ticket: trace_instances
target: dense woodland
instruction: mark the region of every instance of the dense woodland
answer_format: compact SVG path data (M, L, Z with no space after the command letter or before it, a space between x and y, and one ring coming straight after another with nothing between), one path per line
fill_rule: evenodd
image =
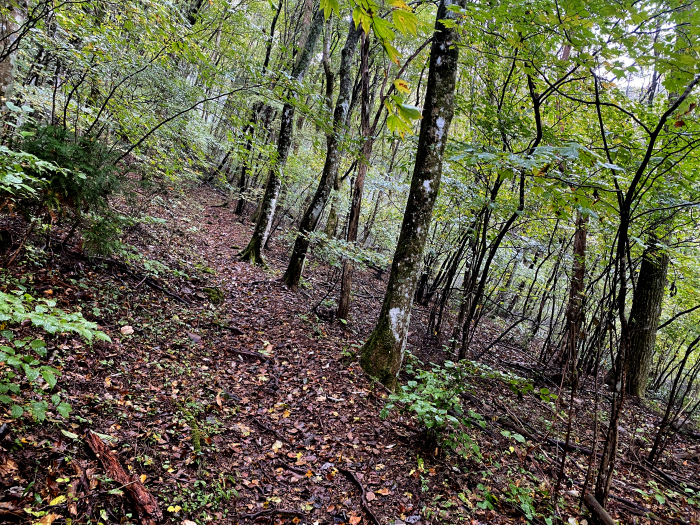
M474 0L170 0L2 0L0 18L0 522L36 524L268 523L273 524L700 523L700 6L691 0Z

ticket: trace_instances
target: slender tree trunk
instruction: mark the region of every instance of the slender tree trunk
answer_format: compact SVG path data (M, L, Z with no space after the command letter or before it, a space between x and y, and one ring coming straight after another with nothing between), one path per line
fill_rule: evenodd
M363 33L362 38L361 72L362 78L362 92L361 125L364 142L357 174L352 195L352 200L348 222L346 239L348 243L353 243L357 240L365 177L367 173L374 143L369 118L370 107L369 78L369 36ZM340 297L338 303L337 318L342 319L347 319L350 307L352 280L354 266L351 260L344 259L341 281Z
M326 158L321 178L313 198L306 211L301 221L299 230L290 261L284 276L284 280L287 285L293 288L298 286L303 270L305 260L310 242L307 234L314 231L337 178L346 119L348 113L350 98L352 94L352 65L353 59L361 31L351 22L346 42L341 54L341 62L339 70L339 92L334 112L332 133L327 137L327 149Z
M579 338L584 319L583 303L585 288L584 284L587 232L586 225L588 220L579 213L577 217L576 228L574 236L572 277L569 292L569 298L566 313L566 338L565 353L562 357L562 362L571 364L571 375L570 380L572 387L572 395L576 389L578 382L577 364L578 360L577 351Z
M7 52L13 48L18 35L19 29L23 22L25 17L21 8L13 2L3 2L3 6L0 12L0 48L3 52L4 57L0 63L0 114L4 112L5 102L11 98L13 86L15 78L15 66L16 48L10 52ZM22 6L24 6L24 2L19 2Z
M265 264L262 255L262 248L265 244L270 233L280 189L282 184L282 171L286 163L293 137L294 115L294 105L290 102L286 102L282 111L276 158L270 170L265 193L263 197L260 216L257 221L255 229L247 247L239 254L242 260L261 265ZM302 81L310 63L316 43L323 27L323 10L319 9L314 16L304 48L292 72L292 78L298 82Z
M669 260L668 255L660 248L656 239L651 238L643 256L630 316L630 330L631 334L628 365L627 384L627 390L630 394L642 397L646 392L654 351L657 330L662 310L662 305Z
M366 372L391 388L395 385L403 360L412 304L433 209L439 188L441 177L443 154L454 109L454 95L458 65L458 48L459 32L453 23L447 28L441 20L457 18L455 13L447 8L453 3L449 0L441 0L437 13L434 36L431 49L427 88L414 170L409 194L397 247L393 259L388 285L380 315L374 330L362 350L361 365ZM459 0L458 4L463 5L464 0Z

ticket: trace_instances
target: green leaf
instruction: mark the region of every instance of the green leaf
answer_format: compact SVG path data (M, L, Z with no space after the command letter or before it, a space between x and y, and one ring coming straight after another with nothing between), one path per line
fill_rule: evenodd
M67 437L73 439L79 439L79 436L76 434L62 429L61 432Z
M39 377L40 373L36 368L33 368L27 364L23 364L22 367L26 375L27 379L31 382L35 381Z
M32 413L36 419L40 422L44 421L46 417L46 411L49 405L44 401L39 402L32 402L30 405Z
M17 418L21 417L22 416L24 412L23 408L16 404L11 407L11 413L12 417Z
M13 400L12 399L10 396L4 395L0 395L0 402L6 404L11 404Z
M417 35L417 25L418 21L416 15L412 12L401 9L397 9L392 12L392 16L395 27L403 34L410 33L415 36Z
M57 381L56 377L53 371L50 367L41 367L41 375L50 387L48 388L52 388L56 385Z
M332 14L339 14L340 9L339 0L321 0L320 5L324 11L324 15L327 20Z
M42 357L45 358L47 355L47 351L45 342L41 340L37 339L36 339L31 342L29 346L38 354Z
M65 402L61 402L57 407L57 410L59 414L65 418L67 418L72 410L72 409L71 405Z
M399 113L401 117L407 120L417 120L422 118L422 113L421 109L411 105L403 104L397 106Z
M400 53L396 49L390 42L383 40L382 44L390 60L391 60L398 65L400 64Z

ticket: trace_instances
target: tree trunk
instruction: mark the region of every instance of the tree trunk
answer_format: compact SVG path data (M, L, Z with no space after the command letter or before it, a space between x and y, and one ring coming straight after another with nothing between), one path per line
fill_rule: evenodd
M588 220L579 213L577 217L576 230L574 236L573 256L574 257L568 303L566 313L566 343L561 362L570 364L571 370L570 384L572 385L572 394L577 389L578 381L577 362L578 364L577 348L579 337L584 319L583 301L585 290L584 282L587 233L586 224ZM562 373L567 374L566 369Z
M312 201L309 205L300 223L299 234L296 239L290 261L284 276L284 280L287 285L295 289L298 285L302 274L305 259L310 243L308 234L314 231L322 212L333 189L333 185L337 179L341 151L340 147L342 143L345 130L345 123L348 112L350 99L352 92L352 77L351 73L353 58L361 32L351 20L346 42L341 54L341 63L339 69L339 92L334 112L332 133L327 137L327 153L322 175Z
M348 243L353 243L357 240L364 184L372 152L374 141L369 120L370 103L369 68L369 54L370 48L368 35L362 33L361 75L362 91L361 125L364 142L357 174L354 186L348 223L346 239ZM343 263L340 294L337 312L337 317L342 320L347 319L349 313L352 283L352 276L354 268L352 261L346 258Z
M15 75L15 65L16 49L15 45L19 29L24 21L24 14L18 5L12 4L11 10L5 2L2 11L0 11L0 42L3 58L0 62L0 115L4 112L5 103L11 98ZM20 5L24 5L23 1Z
M362 350L361 364L364 370L390 388L394 387L403 360L412 304L433 209L440 184L443 154L454 109L454 95L458 65L458 48L459 32L453 23L447 28L441 21L447 19L455 20L458 16L448 9L451 0L442 0L437 12L434 37L431 47L430 62L425 102L412 181L397 247L394 255L388 285L380 315L374 330ZM460 6L465 1L459 0Z
M663 294L665 289L669 258L667 254L661 250L655 238L651 238L648 246L644 252L630 315L630 343L627 380L627 390L630 394L642 397L646 391L653 357L657 330L662 309Z
M336 234L339 220L338 217L337 207L338 203L338 193L341 189L342 181L338 176L337 173L333 185L333 190L330 209L324 230L324 235L329 238L334 238Z
M248 245L240 255L242 260L261 265L265 264L262 255L262 248L265 244L270 233L280 189L282 184L281 172L286 163L293 137L294 115L295 110L292 102L286 102L282 111L276 158L270 170L265 192L262 203L260 216L257 220L255 229ZM310 63L316 43L323 27L323 10L319 9L314 16L304 48L292 72L292 78L298 82L302 81Z

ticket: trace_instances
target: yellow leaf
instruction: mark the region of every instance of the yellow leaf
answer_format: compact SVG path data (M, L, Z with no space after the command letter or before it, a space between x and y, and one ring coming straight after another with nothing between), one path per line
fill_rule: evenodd
M145 483L145 482L147 478L148 477L144 474L143 473L140 477L140 479L141 483Z
M411 9L406 3L404 0L389 0L389 4L393 7L399 9L403 9L409 11L411 11Z
M65 495L60 495L49 502L49 506L53 506L58 505L66 501L66 499L67 499Z
M179 512L181 509L182 508L178 505L174 506L169 506L167 509L168 512L175 513Z
M404 93L410 93L409 84L405 80L401 79L397 79L394 81L394 85L397 90Z

